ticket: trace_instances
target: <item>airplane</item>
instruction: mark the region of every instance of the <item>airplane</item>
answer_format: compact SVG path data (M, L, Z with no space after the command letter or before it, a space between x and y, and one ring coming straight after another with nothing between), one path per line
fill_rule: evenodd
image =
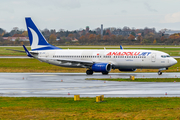
M62 49L49 44L42 34L38 29L30 17L26 17L25 19L29 38L30 41L31 51L28 51L24 45L23 46L27 56L37 59L40 61L48 63L53 65L65 67L76 68L86 68L86 74L88 75L92 75L94 71L95 72L100 72L104 75L106 75L112 70L119 69L119 71L123 71L127 72L132 71L136 71L136 69L159 69L158 74L159 75L161 75L163 70L166 70L171 66L175 65L178 62L168 54L160 51L150 50L126 50L122 48L122 46L121 45L119 50L112 50L108 49L108 50L104 49L100 50L87 50L75 49L77 50L71 49L73 50L67 49Z

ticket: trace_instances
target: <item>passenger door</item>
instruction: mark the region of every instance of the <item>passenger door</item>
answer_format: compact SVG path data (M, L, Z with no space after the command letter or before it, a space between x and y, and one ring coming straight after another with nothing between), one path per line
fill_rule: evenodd
M155 62L156 60L156 54L152 54L151 59L152 62Z

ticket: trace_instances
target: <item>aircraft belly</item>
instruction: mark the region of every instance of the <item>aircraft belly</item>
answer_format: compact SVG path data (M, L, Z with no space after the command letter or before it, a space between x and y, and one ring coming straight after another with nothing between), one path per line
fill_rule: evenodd
M116 64L115 62L116 66L123 67L136 67L141 66L141 62L140 64L137 60L129 59L116 59Z

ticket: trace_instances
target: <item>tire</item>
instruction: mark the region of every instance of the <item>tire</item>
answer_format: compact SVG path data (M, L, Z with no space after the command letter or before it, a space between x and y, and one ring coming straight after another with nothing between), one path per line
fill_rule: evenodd
M86 73L88 75L92 75L93 73L93 71L91 70L87 70Z
M108 75L109 72L102 72L103 75Z
M158 71L158 75L162 75L162 72L160 71Z

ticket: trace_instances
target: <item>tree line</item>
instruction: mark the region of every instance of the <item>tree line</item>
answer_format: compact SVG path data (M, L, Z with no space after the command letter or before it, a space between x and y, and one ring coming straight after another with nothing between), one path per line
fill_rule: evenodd
M170 35L165 34L162 32L156 32L154 28L150 29L151 28L137 29L131 29L127 27L122 28L124 29L117 28L111 29L112 28L107 28L103 30L103 35L101 35L101 32L99 28L96 29L91 31L92 30L85 30L87 29L71 31L60 29L60 30L56 32L56 30L52 29L51 30L47 29L41 30L42 33L48 42L53 45L104 45L153 45L179 45L180 43L180 33L178 33ZM20 30L16 27L9 32L6 32L4 29L0 28L0 46L13 45L11 46L18 45L30 45L29 41L23 41L19 38L22 37L28 37L28 32L24 30ZM14 37L18 38L14 41L6 39L3 38L7 37Z

